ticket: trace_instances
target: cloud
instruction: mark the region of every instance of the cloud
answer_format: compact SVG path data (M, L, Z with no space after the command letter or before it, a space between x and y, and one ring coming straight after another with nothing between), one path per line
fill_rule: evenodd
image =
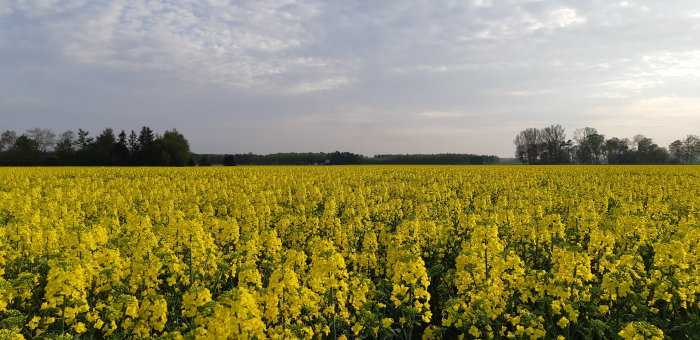
M93 131L111 125L177 121L179 126L197 126L201 135L190 137L200 151L231 143L267 145L250 151L276 151L280 147L304 150L325 143L339 147L363 144L368 153L386 142L397 152L450 148L450 140L466 140L486 126L497 126L490 135L499 154L512 154L512 138L521 126L542 126L559 123L571 129L589 125L613 135L642 126L663 124L681 129L696 123L694 92L700 76L700 26L697 17L700 6L692 2L640 1L473 0L436 2L432 0L392 1L250 0L187 0L177 1L155 0L22 0L2 2L0 15L0 104L18 113L11 124L34 126L38 122L72 125L71 117ZM222 128L216 139L206 131ZM15 98L36 98L39 104ZM229 142L232 135L249 137ZM303 142L318 133L315 141Z
M561 8L550 11L548 17L544 26L550 29L555 28L563 28L567 27L581 24L586 23L587 19L579 15L574 9L568 8Z
M626 118L643 119L652 122L658 122L665 121L669 123L674 123L673 119L691 119L700 122L700 98L671 96L658 97L639 99L627 102L621 105L598 107L592 110L593 113L620 118Z
M109 67L136 72L147 71L165 73L190 81L205 83L215 83L230 87L259 91L280 91L290 93L301 93L329 89L349 83L352 78L343 71L352 69L348 62L309 55L303 51L304 47L314 43L316 33L304 26L321 12L322 3L308 1L247 1L231 3L224 1L186 1L176 2L115 0L106 2L68 1L38 1L18 2L11 10L33 20L33 28L43 30L53 42L59 45L63 54L76 63Z
M630 93L640 93L645 90L653 89L662 86L685 81L691 81L695 82L700 80L700 50L695 50L677 51L661 51L642 55L625 63L622 75L616 79L598 84L598 85L620 91L626 91Z
M641 57L650 74L647 76L654 77L677 78L700 78L700 49L685 51L675 51L671 52L667 51L652 54Z
M659 146L666 147L674 140L679 139L688 134L698 134L697 126L700 126L700 98L669 96L664 96L626 101L617 105L601 106L589 110L595 123L595 127L608 137L625 137L630 138L637 134L642 134L652 138Z
M631 74L626 77L627 79L605 82L600 84L601 86L608 87L619 90L626 90L636 92L646 89L653 88L664 83L664 81L660 79L652 79L646 74L638 75Z
M478 40L491 40L510 39L527 36L538 33L552 34L559 30L584 24L588 21L586 18L578 13L576 9L567 7L557 7L551 8L541 11L536 11L530 10L521 5L517 5L510 7L500 7L501 15L497 20L480 21L481 28L464 35L461 39L465 41Z
M465 117L473 115L469 113L456 111L425 111L418 114L421 118L433 119L456 118Z
M489 7L493 5L493 1L491 0L472 0L472 4L477 7Z
M651 11L650 10L650 8L646 6L639 5L638 3L629 1L622 1L617 4L617 6L624 8L629 8L639 10L645 12Z

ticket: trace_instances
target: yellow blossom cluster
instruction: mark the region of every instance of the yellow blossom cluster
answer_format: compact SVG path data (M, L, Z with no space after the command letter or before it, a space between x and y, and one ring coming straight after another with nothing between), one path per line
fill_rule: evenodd
M440 338L484 339L601 338L647 339L680 338L700 327L700 168L689 166L336 166L330 167L64 168L0 168L0 338L16 339L42 337L203 339Z

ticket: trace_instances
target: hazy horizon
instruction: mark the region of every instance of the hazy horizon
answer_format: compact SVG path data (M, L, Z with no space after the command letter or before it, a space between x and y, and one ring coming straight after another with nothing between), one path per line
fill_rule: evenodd
M588 1L508 0L368 2L280 1L142 1L30 0L26 1L0 1L0 129L21 132L34 127L50 128L59 133L67 129L87 129L93 137L105 128L137 130L146 125L159 133L175 127L187 137L194 153L350 152L367 155L395 153L468 153L513 158L515 134L526 128L562 124L570 140L575 129L590 126L609 137L629 138L642 133L663 147L689 134L700 134L700 3L689 1Z

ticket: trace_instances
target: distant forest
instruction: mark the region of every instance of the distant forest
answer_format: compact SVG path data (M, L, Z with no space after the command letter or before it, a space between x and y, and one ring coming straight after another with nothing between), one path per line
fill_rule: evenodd
M521 131L514 140L516 157L522 164L694 164L700 154L700 138L696 135L688 135L682 139L675 140L667 148L658 146L652 139L640 134L636 135L631 139L614 137L608 138L598 132L595 128L590 127L574 130L573 139L567 139L564 128L560 125L552 125L541 129L529 128Z
M111 128L104 129L99 135L92 136L89 131L80 129L76 132L70 130L57 134L50 129L38 128L31 129L20 135L13 131L8 130L0 133L0 165L9 166L157 166L258 165L314 165L369 164L446 164L465 165L498 164L500 159L496 156L465 154L403 154L366 156L348 152L316 153L280 153L260 155L250 153L242 154L195 154L190 151L189 143L183 134L174 129L165 131L162 135L154 132L150 127L144 126L138 133L132 129L129 133L123 130L117 133Z
M0 133L0 166L33 166L37 165L56 166L86 165L91 166L149 166L264 165L331 165L354 164L432 164L474 165L499 164L500 160L498 156L486 155L446 153L440 154L381 154L370 157L348 152L335 152L279 153L260 155L251 153L231 154L196 154L191 152L189 144L184 135L175 129L166 131L161 135L144 125L137 134L133 129L128 133L123 130L116 134L110 127L93 137L87 130L80 129L76 132L70 130L57 134L49 129L37 128L31 129L20 135L9 130ZM668 148L659 146L650 138L643 135L635 135L632 139L613 137L607 138L594 128L588 127L575 130L571 139L567 139L564 128L560 125L553 125L543 128L530 128L520 131L514 141L516 159L523 164L695 164L700 156L700 136L688 135L671 143Z
M13 131L4 131L0 136L0 165L10 165L27 166L32 165L65 166L97 165L102 166L182 166L195 164L187 141L184 136L175 129L165 131L162 135L155 133L151 128L144 126L138 134L133 130L128 134L123 130L117 134L110 128L104 129L99 135L92 137L88 131L81 129L76 132L70 130L57 135L52 130L40 128L31 129L20 135Z
M330 165L353 164L394 164L398 165L405 164L464 165L476 165L499 164L499 157L495 156L468 154L455 154L451 153L441 154L386 154L369 157L353 153L336 151L331 153L318 152L314 153L277 153L265 155L259 155L250 153L229 155L217 154L196 155L200 158L204 158L213 164L233 165Z

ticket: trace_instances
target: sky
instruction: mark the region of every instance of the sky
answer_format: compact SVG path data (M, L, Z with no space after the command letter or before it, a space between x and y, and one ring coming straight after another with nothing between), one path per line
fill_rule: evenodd
M21 132L38 126L56 131L87 129L95 136L106 127L138 131L145 125L160 133L175 128L188 138L192 151L200 153L353 152L368 155L388 153L473 153L513 157L513 138L524 128L561 124L571 139L575 129L591 126L607 137L631 138L638 133L648 136L662 147L689 134L700 133L700 2L679 0L622 1L482 0L449 1L429 0L389 1L318 0L188 1L111 0L0 0L0 129Z

